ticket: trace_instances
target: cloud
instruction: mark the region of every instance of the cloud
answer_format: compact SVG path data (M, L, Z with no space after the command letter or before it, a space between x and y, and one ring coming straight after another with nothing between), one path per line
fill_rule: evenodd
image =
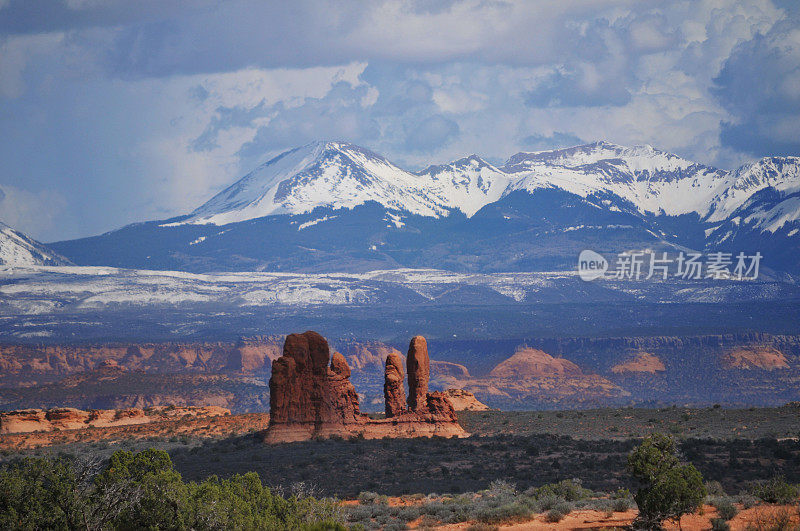
M362 144L407 167L418 168L475 153L497 162L517 151L554 148L602 138L622 144L648 143L701 162L731 167L756 154L792 151L798 137L796 41L798 7L788 0L700 0L689 2L616 0L541 2L389 0L356 3L343 0L299 0L291 2L184 0L8 0L0 13L0 185L27 190L52 190L65 199L68 209L57 211L55 224L43 231L52 239L96 233L138 220L168 217L187 212L276 152L319 139L342 139Z
M0 189L0 220L13 228L18 228L34 238L47 238L48 234L51 234L60 216L67 207L66 199L59 193L55 191L32 192L11 186L3 185Z
M631 99L631 94L623 83L614 83L611 75L599 69L591 63L581 63L570 68L554 70L532 90L527 94L526 103L533 107L552 107L601 106L605 105L620 106L627 104Z
M441 115L435 115L427 118L418 124L409 127L405 141L405 145L410 151L434 152L457 136L459 132L459 127L457 123Z
M585 143L584 140L573 134L564 132L555 131L549 135L536 134L523 138L523 143L529 150L546 150L573 146Z
M362 101L368 94L368 88L364 86L356 87L343 82L333 86L328 94L321 98L309 98L301 105L293 107L281 102L271 106L254 108L249 111L251 120L262 116L269 120L266 124L258 128L253 140L243 145L239 153L243 158L255 160L263 156L265 152L285 149L320 139L349 141L370 144L380 137L380 130L374 119L367 113L363 112Z
M716 85L712 92L731 114L733 119L722 123L721 139L724 144L738 150L760 156L781 154L790 155L800 155L800 29L797 24L798 18L789 18L777 24L769 32L737 45L714 81Z
M128 78L217 72L243 69L333 65L355 61L412 62L425 65L467 60L518 65L546 64L576 55L587 59L606 50L606 44L597 32L631 3L627 0L600 0L590 3L580 0L564 0L555 4L474 0L442 2L385 0L355 3L343 0L276 2L236 0L220 5L209 0L193 2L174 0L144 0L137 2L83 0L71 8L65 3L34 0L16 0L0 14L0 32L10 35L84 31L85 46L106 51L102 65L113 75ZM634 29L632 34L645 43L660 42L657 30ZM628 31L623 27L615 27L614 31ZM86 31L98 27L107 31Z

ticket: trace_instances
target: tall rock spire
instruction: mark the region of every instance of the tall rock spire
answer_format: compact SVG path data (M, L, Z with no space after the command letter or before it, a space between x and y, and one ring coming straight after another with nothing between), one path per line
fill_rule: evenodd
M415 411L426 407L426 401L428 390L430 363L427 348L427 342L423 336L415 336L410 343L407 358L407 368L409 387L408 405L410 410Z

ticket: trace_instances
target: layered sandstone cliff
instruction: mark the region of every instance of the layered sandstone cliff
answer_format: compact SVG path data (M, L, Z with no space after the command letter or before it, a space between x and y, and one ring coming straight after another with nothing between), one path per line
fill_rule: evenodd
M126 370L150 373L200 372L205 373L235 372L253 374L268 371L272 360L280 356L280 336L242 338L235 342L159 343L122 343L74 345L46 345L0 344L0 386L16 387L23 382L27 385L47 383L72 375L96 370L104 364L112 363Z
M32 409L0 412L0 434L39 432L82 429L90 427L105 427L144 424L188 417L210 417L230 415L230 410L214 406L192 407L166 407L162 406L148 409L130 408L115 410L82 410L74 408Z

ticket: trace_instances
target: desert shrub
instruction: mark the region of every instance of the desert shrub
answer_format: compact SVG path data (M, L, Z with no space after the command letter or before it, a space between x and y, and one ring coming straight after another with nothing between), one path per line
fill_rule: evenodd
M406 522L416 520L422 514L419 507L410 506L408 507L403 507L397 514L398 518Z
M538 502L540 511L548 511L554 508L562 502L567 501L562 498L554 495L547 495L537 500Z
M562 498L568 501L576 501L589 498L593 494L591 490L582 487L582 483L580 479L568 479L552 484L547 484L535 489L530 489L525 493L537 499L547 496L554 496Z
M531 516L531 510L523 504L515 502L502 505L491 509L483 514L480 519L483 523L497 523L517 519L525 519Z
M715 518L711 520L711 526L712 531L730 531L730 525L725 519L721 518Z
M372 508L360 505L354 505L356 506L349 507L346 512L348 521L353 522L360 522L371 519L371 509Z
M768 503L779 504L788 504L792 503L797 499L799 494L797 487L786 482L784 478L780 476L776 476L769 480L756 484L752 489L752 494L763 501Z
M720 518L726 521L732 519L738 514L738 510L735 506L732 499L726 496L724 497L716 497L711 500L711 504L717 509Z
M744 509L749 509L759 504L759 499L751 494L744 493L735 497L736 502L742 505Z
M756 510L751 522L748 526L748 530L759 531L796 531L796 527L792 526L792 513L785 508L775 511L762 511Z
M359 493L357 497L358 501L361 505L371 505L377 503L381 496L378 493L369 491L364 491Z
M719 481L713 480L714 481L709 481L705 483L705 487L708 495L711 496L726 496L727 494Z
M516 494L516 485L504 480L499 479L491 482L486 490L482 494L490 496L506 496L511 497Z
M612 499L611 507L612 511L617 512L623 512L628 511L631 507L631 503L629 499L625 498L618 498L613 500Z
M587 508L598 511L605 512L612 512L613 500L600 498L598 499L586 500L575 503L573 509L580 509Z
M673 438L660 434L652 434L628 455L628 469L640 485L634 497L640 512L634 526L646 529L660 529L663 521L669 519L679 520L682 515L695 511L701 504L706 495L701 475L693 465L684 465L679 462Z
M555 509L551 509L546 513L544 517L545 521L549 523L553 523L560 522L565 516L565 514Z
M565 515L569 514L572 510L572 506L569 502L565 501L561 501L554 505L553 510L557 511Z
M632 499L632 496L629 490L625 488L620 488L615 491L611 494L611 498L614 499Z
M372 505L366 506L370 511L371 518L379 518L390 515L391 509L386 505L377 503Z

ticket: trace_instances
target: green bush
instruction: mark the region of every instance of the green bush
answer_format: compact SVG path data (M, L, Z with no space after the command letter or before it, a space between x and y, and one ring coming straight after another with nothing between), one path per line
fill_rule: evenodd
M551 509L546 513L544 517L545 521L549 523L554 523L559 522L567 515L555 509Z
M744 493L735 497L735 499L738 503L742 505L744 509L749 509L758 505L760 500L756 497L750 494Z
M752 494L763 501L769 503L784 505L794 503L797 499L799 494L797 487L786 482L784 478L780 476L776 476L769 480L756 484L752 490Z
M546 496L541 497L538 501L540 511L548 511L554 508L561 503L567 501L560 497L551 494Z
M576 501L586 499L592 496L593 492L582 487L582 483L580 479L568 479L552 484L547 484L537 488L527 490L526 494L538 500L545 497L554 496L562 498L568 501Z
M213 476L200 483L184 482L165 451L149 449L138 453L116 451L99 473L94 466L67 458L26 458L3 466L0 470L0 529L259 529L320 531L327 530L343 530L341 508L335 500L315 498L300 492L284 498L263 486L257 474L235 475L225 481Z
M721 518L715 518L711 520L712 531L730 531L730 525L725 519Z
M563 514L566 515L572 512L572 506L569 502L565 501L561 501L554 506L552 510L554 510Z
M660 434L654 434L644 439L640 446L634 449L628 456L628 469L640 485L634 497L640 512L634 526L646 529L660 529L664 520L673 519L678 521L682 515L693 512L699 507L706 496L706 492L701 475L693 465L684 465L679 462L673 438Z
M615 512L626 512L631 508L631 504L629 499L625 498L619 498L613 500L611 505L611 509Z
M720 518L726 521L733 519L738 514L738 510L731 499L727 497L717 497L712 500L711 503L717 510Z
M719 481L714 480L705 483L706 490L709 496L726 496L727 494Z

